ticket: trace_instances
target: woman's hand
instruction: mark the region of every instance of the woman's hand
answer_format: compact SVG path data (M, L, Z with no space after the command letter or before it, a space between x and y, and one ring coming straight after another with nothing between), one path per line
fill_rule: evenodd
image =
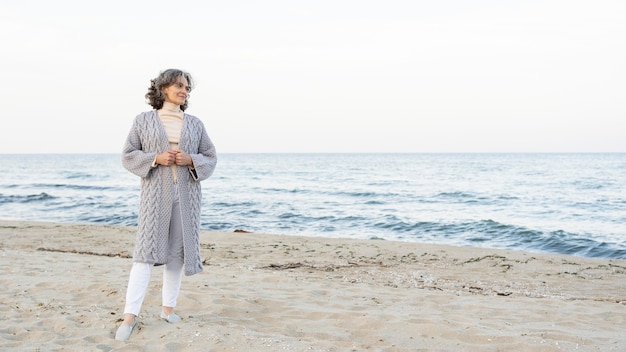
M193 161L191 157L186 153L182 150L177 150L176 153L175 161L176 165L181 166L185 166L190 165L193 169Z
M156 163L161 165L168 166L172 165L176 163L176 157L179 151L175 150L168 150L156 156Z
M175 164L179 166L183 166L190 165L193 169L193 161L191 157L186 153L182 150L169 150L157 155L156 160L157 164L168 166Z

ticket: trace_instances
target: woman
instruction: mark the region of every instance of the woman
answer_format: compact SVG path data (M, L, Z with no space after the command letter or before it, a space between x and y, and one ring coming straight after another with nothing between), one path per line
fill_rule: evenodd
M164 265L161 318L174 324L182 319L174 312L179 291L183 272L188 276L203 271L199 248L199 236L201 197L201 182L213 174L217 161L215 149L201 121L194 116L184 113L188 106L189 93L193 87L193 81L188 73L175 69L168 69L152 80L146 96L147 102L155 109L139 114L135 119L124 146L122 162L126 169L141 178L141 191L137 233L132 266L129 277L123 321L115 336L116 340L128 340L136 323L136 319L144 299L153 266Z

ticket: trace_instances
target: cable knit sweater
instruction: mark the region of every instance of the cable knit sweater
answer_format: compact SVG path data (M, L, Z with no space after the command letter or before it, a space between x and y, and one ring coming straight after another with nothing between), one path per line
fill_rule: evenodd
M123 148L122 163L127 170L141 178L141 191L137 233L134 254L134 261L155 264L165 264L168 252L169 227L173 200L173 187L178 187L183 231L184 253L184 266L186 275L192 275L203 271L199 248L199 236L201 201L201 182L211 176L216 166L217 160L215 149L200 119L185 113L178 148L189 154L193 161L194 169L187 167L176 167L177 183L174 183L173 173L170 168L162 165L152 166L155 156L171 148L168 137L156 111L152 110L136 116Z

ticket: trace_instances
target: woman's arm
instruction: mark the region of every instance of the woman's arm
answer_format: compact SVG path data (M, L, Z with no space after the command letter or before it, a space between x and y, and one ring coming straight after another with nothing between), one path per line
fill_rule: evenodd
M151 170L155 168L156 165L152 166L158 153L154 152L145 152L142 148L142 142L140 134L139 117L138 115L134 120L123 148L122 157L122 163L125 168L132 173L140 177L148 177Z
M202 122L198 120L198 126L201 130L201 134L197 153L190 154L193 163L189 166L189 170L194 180L201 181L210 177L214 172L217 162L216 150L214 145L208 135Z

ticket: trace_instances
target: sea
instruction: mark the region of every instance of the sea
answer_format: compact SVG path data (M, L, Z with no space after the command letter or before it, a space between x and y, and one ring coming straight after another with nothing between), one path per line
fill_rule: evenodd
M232 232L239 230L257 233L429 243L565 254L587 257L626 259L626 153L525 153L361 154L294 154L227 153L218 155L218 165L212 177L202 182L203 196L201 228L205 230ZM2 176L0 180L0 220L45 221L76 224L137 225L140 179L122 168L120 154L1 154Z

